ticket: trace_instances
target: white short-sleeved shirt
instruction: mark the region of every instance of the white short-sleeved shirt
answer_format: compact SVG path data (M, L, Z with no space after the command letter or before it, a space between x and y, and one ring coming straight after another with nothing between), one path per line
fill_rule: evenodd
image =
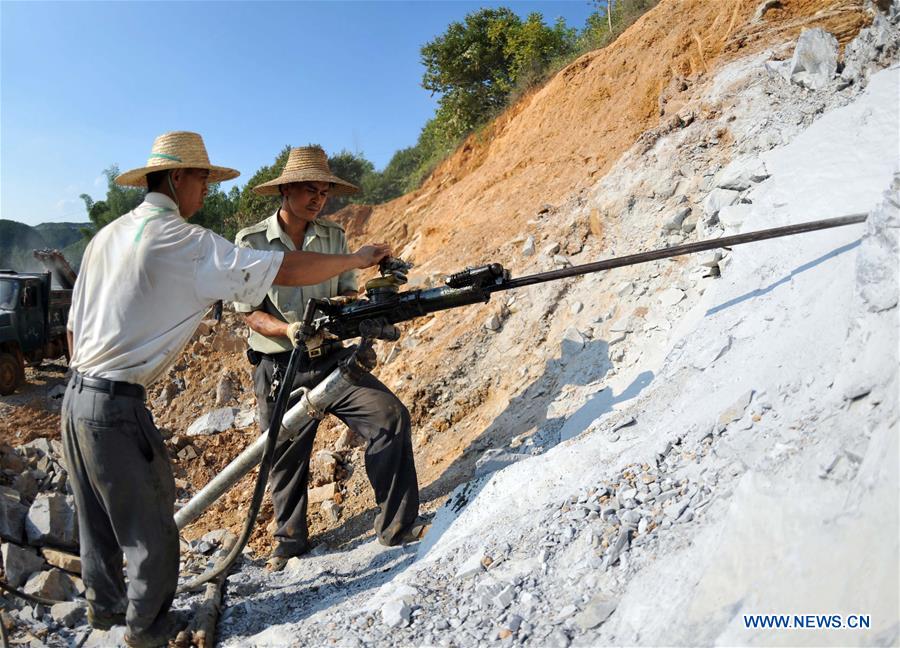
M187 223L180 215L176 204L167 195L150 192L141 205L102 228L87 247L74 289L68 327L73 332L75 353L70 365L85 375L149 386L167 371L191 337L207 309L219 299L257 304L263 300L281 265L284 253L240 248L205 228Z

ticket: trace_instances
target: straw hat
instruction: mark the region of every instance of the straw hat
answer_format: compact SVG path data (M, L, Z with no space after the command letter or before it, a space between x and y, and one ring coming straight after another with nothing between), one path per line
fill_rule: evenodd
M201 136L197 133L182 131L175 131L158 136L155 140L146 166L120 174L116 179L116 183L123 186L147 187L146 175L153 172L174 169L187 168L206 169L210 171L209 182L213 183L235 178L240 175L237 170L210 164L208 155Z
M329 168L325 151L319 147L291 148L288 159L280 176L273 180L258 185L252 190L261 195L279 195L279 185L311 181L332 183L331 195L351 194L360 191L358 187L334 175Z

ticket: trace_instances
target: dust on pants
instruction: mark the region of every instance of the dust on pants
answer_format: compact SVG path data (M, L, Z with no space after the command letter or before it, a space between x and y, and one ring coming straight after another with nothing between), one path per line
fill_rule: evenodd
M411 422L408 410L394 394L371 374L365 374L362 384L353 386L337 398L327 411L341 420L353 431L366 439L365 464L368 478L373 488L378 509L374 525L376 533L383 544L392 545L412 526L418 516L419 494L411 438ZM313 420L303 426L295 438L278 446L271 471L271 493L277 526L275 535L280 551L287 555L304 550L308 544L307 513L308 505L307 488L313 444L319 421ZM292 388L307 387L312 388L324 379L351 350L345 349L312 361L306 359L300 366ZM265 399L270 392L274 367L279 361L265 357L255 369L254 380L259 410L261 429L267 430L274 406Z
M176 590L179 560L179 541L174 519L175 485L166 447L142 399L75 387L74 376L67 388L63 404L61 422L65 458L78 514L82 575L86 588L86 598L96 613L107 614L126 612L127 625L132 633L144 632L164 622ZM127 560L127 589L123 571L123 552Z

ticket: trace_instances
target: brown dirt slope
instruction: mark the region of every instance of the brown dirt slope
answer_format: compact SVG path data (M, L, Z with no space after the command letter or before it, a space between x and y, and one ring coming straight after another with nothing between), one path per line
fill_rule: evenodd
M545 86L522 99L481 132L472 136L448 159L442 163L420 189L373 210L371 214L357 210L339 216L354 234L388 240L413 260L442 271L487 260L500 243L514 237L544 204L557 204L595 182L643 132L660 124L680 102L672 92L673 80L683 94L721 64L797 36L802 29L818 26L833 32L845 45L867 21L862 0L784 0L757 22L752 21L760 0L664 0L608 47L584 55L560 72ZM660 108L663 93L670 99L663 112Z

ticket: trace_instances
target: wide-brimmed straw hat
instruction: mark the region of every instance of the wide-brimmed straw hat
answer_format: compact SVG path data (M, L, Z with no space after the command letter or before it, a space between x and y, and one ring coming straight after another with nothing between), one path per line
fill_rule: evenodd
M120 174L115 180L118 185L126 186L147 187L146 175L153 172L183 168L207 169L210 173L208 182L213 183L238 177L240 173L236 170L211 164L202 138L199 134L185 131L175 131L158 136L155 140L146 166Z
M319 147L292 148L280 176L273 180L258 185L252 190L261 195L279 195L278 186L298 182L326 182L332 184L331 195L342 195L356 193L360 189L355 185L334 175L329 168L327 156L324 150Z

